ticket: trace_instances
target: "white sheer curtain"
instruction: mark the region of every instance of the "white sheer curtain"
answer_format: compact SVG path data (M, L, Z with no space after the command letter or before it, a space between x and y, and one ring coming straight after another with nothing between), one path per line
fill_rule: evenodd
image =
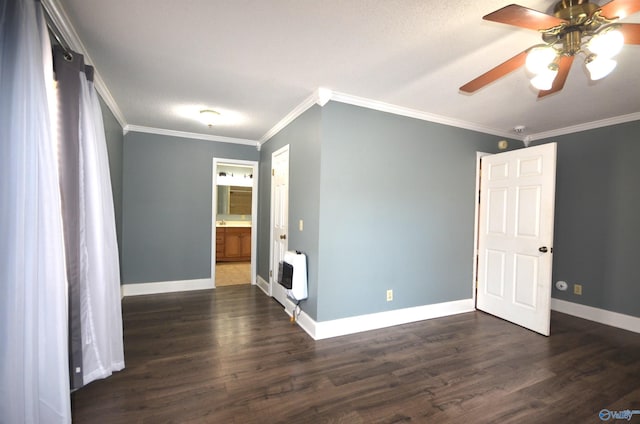
M0 421L8 423L67 423L71 421L70 399L69 395L67 291L56 151L48 106L51 101L47 86L51 80L51 50L40 4L31 0L0 0L0 332Z
M118 250L116 235L114 210L105 135L100 105L93 83L86 78L86 74L80 72L80 125L79 129L80 169L80 256L80 285L82 336L83 383L87 384L94 380L106 377L124 368Z
M81 72L75 74L73 85L60 105L55 101L69 80L70 68L65 68L66 81L57 92L53 87L53 65L50 42L41 4L35 0L0 0L0 423L71 423L70 387L70 370L73 382L81 372L80 386L124 368L118 255L112 194L104 129L98 97L92 82ZM79 293L79 314L71 314L69 270L73 270L74 283ZM81 336L80 362L71 367L70 345L76 330ZM68 55L70 63L83 70L82 55ZM62 181L79 195L65 197ZM73 208L72 219L65 221L63 211ZM65 231L71 232L74 243L65 242ZM78 173L64 174L71 165ZM79 91L79 96L69 97L68 93ZM62 158L62 146L67 156ZM70 331L70 320L75 323Z

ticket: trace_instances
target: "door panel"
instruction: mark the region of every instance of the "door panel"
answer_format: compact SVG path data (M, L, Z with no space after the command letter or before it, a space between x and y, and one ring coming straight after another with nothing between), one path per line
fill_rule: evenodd
M544 145L482 157L479 224L477 308L545 335L549 335L553 226L555 182L556 143ZM540 250L541 246L547 248L546 253Z
M288 206L289 188L288 184L289 178L289 145L273 153L272 158L272 231L271 276L270 280L271 294L274 298L284 305L286 298L286 290L277 282L279 265L283 259L288 247Z
M505 263L505 252L501 251L491 250L486 250L486 260L487 264L486 268L487 272L486 294L496 297L500 299L504 298Z

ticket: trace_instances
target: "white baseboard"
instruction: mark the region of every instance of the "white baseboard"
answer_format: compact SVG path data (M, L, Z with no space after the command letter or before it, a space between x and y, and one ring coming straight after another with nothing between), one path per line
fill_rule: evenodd
M551 298L551 309L560 312L596 322L630 331L640 333L640 318L615 312L579 304L558 299Z
M472 299L461 300L395 310L363 315L327 321L316 322L302 310L297 318L298 323L313 339L318 340L377 329L385 328L408 323L474 311L475 307ZM294 305L292 302L291 305L285 305L286 312L290 315Z
M210 289L214 288L212 280L209 277L204 279L201 279L174 281L152 282L145 283L125 284L121 285L122 295L125 296L131 296L166 293L197 290Z
M256 285L268 296L270 296L270 284L259 275L257 275L256 281Z

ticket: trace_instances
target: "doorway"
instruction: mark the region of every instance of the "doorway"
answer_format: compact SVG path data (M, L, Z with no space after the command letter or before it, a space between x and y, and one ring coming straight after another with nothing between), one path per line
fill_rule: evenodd
M213 158L212 185L212 248L211 271L213 287L244 284L249 285L256 285L256 244L257 210L258 162L223 158Z

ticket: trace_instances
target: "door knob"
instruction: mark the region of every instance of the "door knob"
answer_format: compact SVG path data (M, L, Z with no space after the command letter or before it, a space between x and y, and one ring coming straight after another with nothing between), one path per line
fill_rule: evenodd
M282 234L281 236L280 234L280 239L283 240L287 239L286 238L286 234Z
M546 253L548 250L549 249L545 246L540 247L538 250L540 251L538 252Z

